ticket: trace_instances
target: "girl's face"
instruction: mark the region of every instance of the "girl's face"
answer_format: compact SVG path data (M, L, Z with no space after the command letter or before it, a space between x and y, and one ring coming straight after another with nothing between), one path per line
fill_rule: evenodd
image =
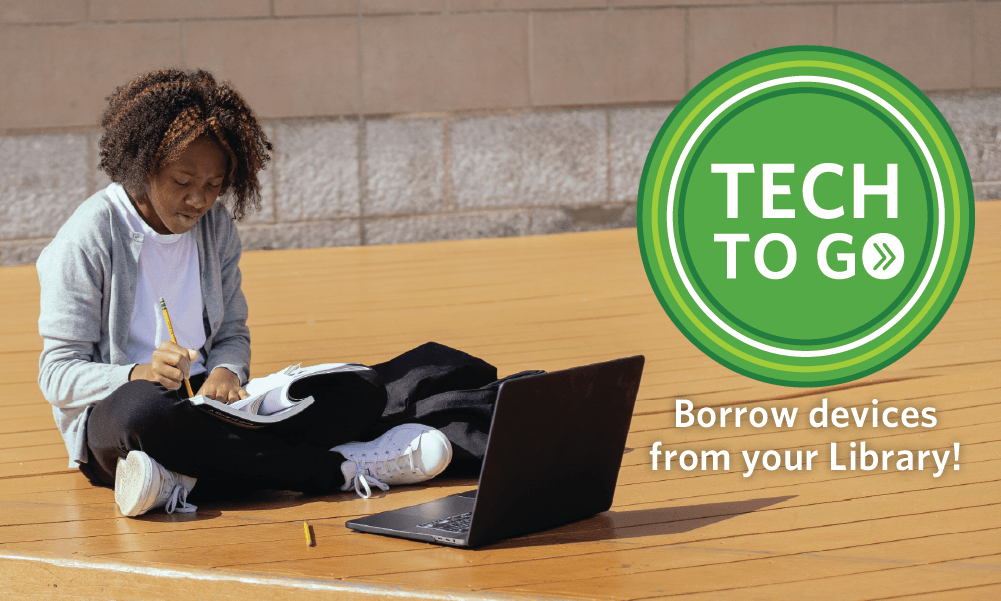
M228 165L227 156L216 142L206 137L201 137L189 144L176 160L148 178L149 184L148 193L136 202L138 212L153 230L161 234L181 234L191 229L201 217L213 207L221 191Z

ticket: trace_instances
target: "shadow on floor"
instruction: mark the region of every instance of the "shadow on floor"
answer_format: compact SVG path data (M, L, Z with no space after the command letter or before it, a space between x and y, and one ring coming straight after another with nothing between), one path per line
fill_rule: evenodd
M635 510L612 510L597 515L591 518L535 534L491 545L493 549L516 548L609 540L616 540L684 533L784 502L797 496L791 495L730 502Z
M143 521L172 523L177 522L200 521L218 518L225 512L237 511L244 515L251 512L290 508L318 502L340 502L357 498L354 489L337 494L323 495L310 495L298 492L275 490L239 491L224 487L199 489L197 484L189 500L198 507L197 513L189 514L175 513L167 515L160 509L135 518ZM477 483L476 479L456 477L431 481L420 485L426 489L464 487L475 489ZM372 487L372 499L381 499L394 492L392 488L388 493ZM195 491L201 494L196 496Z

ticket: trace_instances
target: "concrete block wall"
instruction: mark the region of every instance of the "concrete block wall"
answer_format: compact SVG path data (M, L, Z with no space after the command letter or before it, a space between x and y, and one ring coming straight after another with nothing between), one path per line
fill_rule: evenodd
M892 66L932 96L957 133L970 165L978 199L1001 198L1001 43L1001 2L957 1L926 2L787 0L236 0L151 2L123 0L0 0L0 264L30 263L76 205L108 181L97 169L97 120L108 93L140 72L164 66L203 67L233 82L259 114L275 147L272 166L263 174L263 210L240 223L245 249L394 243L487 236L508 236L633 226L639 175L650 143L674 104L711 71L753 51L791 44L820 44L856 50Z

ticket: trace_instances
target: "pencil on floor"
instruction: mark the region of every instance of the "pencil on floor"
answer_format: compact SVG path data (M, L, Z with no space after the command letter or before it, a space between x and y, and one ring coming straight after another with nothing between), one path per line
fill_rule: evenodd
M315 540L311 526L309 526L308 522L304 521L303 523L305 538L308 546L312 547L316 545Z

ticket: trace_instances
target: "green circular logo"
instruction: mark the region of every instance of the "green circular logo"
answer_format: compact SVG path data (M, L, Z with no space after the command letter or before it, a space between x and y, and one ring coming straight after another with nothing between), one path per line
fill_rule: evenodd
M974 227L973 193L968 168L955 136L937 109L918 89L890 68L861 55L831 48L797 46L761 52L732 63L703 81L682 100L662 127L647 157L638 198L638 232L642 257L652 287L675 325L700 349L729 368L762 381L793 386L820 386L850 381L875 372L904 355L929 333L950 305L962 281L970 256Z

